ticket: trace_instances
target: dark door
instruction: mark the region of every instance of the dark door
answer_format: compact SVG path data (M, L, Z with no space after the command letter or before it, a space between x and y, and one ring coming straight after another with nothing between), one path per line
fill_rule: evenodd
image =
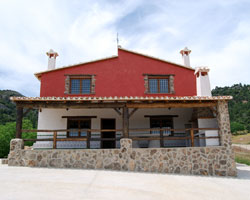
M101 132L101 138L106 139L111 138L109 139L114 139L112 140L106 141L102 141L101 144L101 148L115 148L116 146L116 142L115 138L116 136L116 132L114 131L109 131L107 132ZM115 123L116 125L115 120L116 119L101 119L101 128L102 130L109 129L114 129L116 128Z

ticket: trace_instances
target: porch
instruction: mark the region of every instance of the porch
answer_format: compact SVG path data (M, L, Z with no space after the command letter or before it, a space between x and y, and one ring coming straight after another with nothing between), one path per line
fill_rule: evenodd
M84 97L70 98L32 98L18 97L11 99L17 103L17 130L16 139L11 140L8 162L9 166L49 167L64 168L97 169L105 169L129 171L134 171L189 174L229 176L236 176L236 168L231 143L230 127L227 101L232 97L179 97L105 98L107 99L99 98ZM66 112L72 110L82 112L89 109L92 114L87 117L95 116L95 109L108 109L112 113L117 115L116 127L102 126L98 123L94 123L88 128L65 128L65 119L80 117L72 114L67 115L63 114L54 116L51 112L47 112L51 119L58 119L64 127L55 126L55 121L46 119L47 114L40 118L50 123L46 129L30 130L22 130L22 116L29 110L23 111L24 108L33 108L42 109L40 113L46 113L45 110L49 109ZM38 132L38 139L31 140L37 143L42 142L48 142L51 146L43 148L24 149L24 141L29 141L22 137L22 132ZM147 127L141 122L144 120L150 122L149 117L156 118L163 114L174 119L173 127L165 126L158 127L157 120L146 124L150 127ZM64 143L79 142L79 148L75 146L69 146L67 150ZM100 121L103 118L97 114L95 119ZM207 117L201 117L209 112L213 116ZM106 146L105 141L116 146ZM136 120L135 119L140 113L144 115ZM186 112L177 113L178 109ZM185 127L186 121L190 124ZM157 124L153 127L149 124ZM108 132L108 136L102 137ZM70 133L72 137L67 137ZM108 112L102 112L104 115ZM210 118L210 122L206 121ZM179 119L181 123L177 123ZM210 127L216 125L218 127Z
M47 149L51 148L58 149L81 149L120 148L120 139L125 138L133 139L132 148L139 148L201 147L210 146L219 146L220 142L217 107L218 101L221 100L226 101L232 97L143 97L107 98L77 97L65 98L61 97L21 98L18 97L11 99L17 103L17 139L22 137L22 132L37 132L37 139L29 139L23 138L26 141L35 141L34 148L39 149L43 148ZM22 130L21 123L24 108L31 109L35 108L39 110L38 130Z

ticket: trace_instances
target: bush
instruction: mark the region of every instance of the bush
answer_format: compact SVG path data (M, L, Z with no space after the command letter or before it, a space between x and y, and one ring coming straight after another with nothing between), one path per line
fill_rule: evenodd
M238 122L231 122L231 131L233 134L237 134L237 132L242 131L246 130L245 129L244 125Z
M16 127L16 123L14 122L9 122L4 125L0 125L0 158L5 158L8 156L10 145L10 140L14 138L15 138ZM23 129L33 129L32 124L30 120L23 120ZM36 137L35 133L23 133L23 138L27 139L36 138ZM31 145L34 143L32 142L28 142L24 144L27 145Z

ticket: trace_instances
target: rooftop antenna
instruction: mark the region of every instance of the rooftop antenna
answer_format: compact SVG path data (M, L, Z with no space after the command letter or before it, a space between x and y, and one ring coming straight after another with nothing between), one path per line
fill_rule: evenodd
M121 45L119 45L119 35L117 31L117 47L120 48L121 48Z

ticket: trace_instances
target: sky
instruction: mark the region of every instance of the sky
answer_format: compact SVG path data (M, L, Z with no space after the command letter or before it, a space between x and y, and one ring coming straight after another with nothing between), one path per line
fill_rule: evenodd
M211 69L209 75L212 88L232 85L237 83L250 84L250 0L180 0L176 1L170 0L157 0L151 1L139 0L20 0L0 0L0 89L8 89L15 90L26 96L39 96L40 90L40 82L35 78L34 73L46 70L48 62L46 53L50 48L58 52L56 67L60 67L111 56L117 54L117 32L119 36L119 43L123 48L182 64L180 50L187 46L191 50L190 61L193 68L201 66L207 66Z

